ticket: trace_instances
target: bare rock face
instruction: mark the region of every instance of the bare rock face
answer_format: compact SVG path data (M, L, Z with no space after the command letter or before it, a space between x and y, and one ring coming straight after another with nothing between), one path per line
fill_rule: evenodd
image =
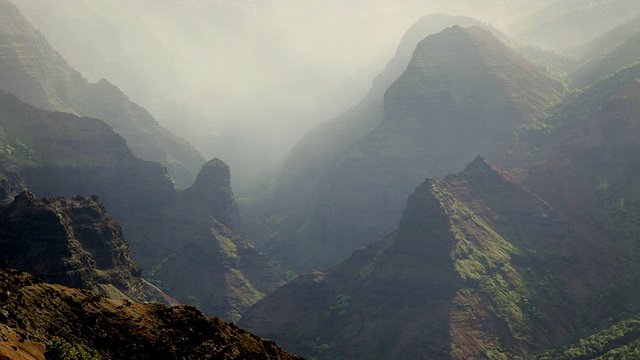
M287 353L271 340L263 339L240 328L214 317L206 317L198 310L191 306L168 307L160 304L137 304L124 300L109 299L91 291L75 289L46 283L32 275L9 269L0 271L0 338L0 358L20 359L67 358L74 353L85 354L84 358L129 359L269 359L293 360L302 358Z
M230 229L236 231L240 231L240 217L231 186L229 167L224 162L219 159L215 158L203 165L193 185L183 192L183 198L187 203L187 207L195 213L205 216L210 216L216 219Z
M0 210L0 251L12 267L33 273L50 282L78 288L89 289L113 298L125 298L140 302L145 301L139 267L133 262L127 245L118 224L108 216L104 208L95 197L78 197L74 199L58 198L37 199L32 193L26 191L18 195L12 203Z

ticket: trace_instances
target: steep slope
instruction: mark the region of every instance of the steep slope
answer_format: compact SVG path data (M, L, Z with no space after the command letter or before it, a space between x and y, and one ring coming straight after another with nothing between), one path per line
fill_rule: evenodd
M260 338L232 324L225 323L218 318L206 317L194 307L184 306L170 308L159 304L136 304L123 300L107 299L93 292L48 284L29 274L4 269L0 271L0 286L3 290L0 305L0 331L3 340L0 344L0 357L14 359L42 359L46 358L67 359L78 353L86 358L117 359L301 359L283 351L272 341Z
M541 354L538 358L542 359L549 358L566 360L589 359L601 360L608 359L630 359L637 358L640 353L640 316L634 316L634 317L621 321L604 330L581 339L559 350L553 350Z
M98 119L83 118L67 113L45 111L23 103L12 95L0 92L0 145L2 149L1 156L6 164L6 168L13 171L16 178L13 182L21 181L38 195L87 195L98 194L110 212L118 213L140 211L141 199L145 199L151 207L161 202L174 191L174 187L164 168L159 164L141 160L133 156L122 137L115 133L113 129Z
M12 267L33 273L50 282L78 288L89 289L113 298L126 298L140 303L145 300L139 267L132 261L130 252L117 223L108 216L103 206L94 198L79 197L74 199L56 198L37 199L33 194L26 191L16 197L12 203L0 210L0 252L8 261Z
M438 34L429 36L418 45L406 70L385 92L384 119L376 128L338 156L321 179L319 195L305 224L293 231L275 235L264 248L278 260L296 269L308 270L337 263L352 251L390 232L396 225L405 199L425 177L444 174L461 169L480 152L500 164L506 162L513 132L520 126L544 115L544 109L558 99L564 87L547 76L488 32L476 27L468 29L453 27Z
M608 183L629 201L634 202L640 198L636 180L640 172L640 129L637 120L640 115L640 64L636 64L619 71L596 84L585 91L568 98L555 108L552 115L521 134L514 155L525 157L530 156L530 160L544 160L557 156L561 156L569 160L575 178L582 180L581 192L590 191L592 198L596 196L595 189L597 183ZM541 180L539 191L548 191L559 188L543 181L543 175L530 174ZM574 211L585 211L579 202L568 200L564 195L559 198L566 204L574 204Z
M62 112L52 113L20 102L15 96L0 93L0 140L2 169L12 170L2 174L12 193L28 188L38 196L89 196L97 194L110 214L120 225L136 262L143 269L143 275L181 302L197 304L208 314L214 314L229 319L237 319L242 311L266 294L285 282L285 272L274 262L251 246L237 233L240 229L240 220L230 186L229 168L217 158L204 166L192 188L182 192L175 189L165 169L159 164L134 158L123 139L107 125L97 119L85 118Z
M0 89L14 94L24 101L43 109L68 112L84 116L99 118L106 122L125 138L135 155L143 159L159 162L166 166L170 174L179 185L184 186L191 183L199 167L204 161L194 148L184 140L176 137L161 127L145 109L133 103L116 87L104 79L93 85L86 81L81 74L71 68L59 54L51 48L42 35L26 21L17 8L9 0L1 0L0 5L0 82Z
M346 261L326 271L304 275L256 304L242 319L241 324L255 332L274 339L286 348L306 356L330 359L348 359L452 358L464 359L529 357L539 350L571 339L585 321L600 321L604 317L600 308L589 300L620 273L620 268L615 265L611 239L599 229L566 216L523 185L519 176L477 158L464 171L441 180L431 179L421 184L409 198L398 230L364 249L355 251Z

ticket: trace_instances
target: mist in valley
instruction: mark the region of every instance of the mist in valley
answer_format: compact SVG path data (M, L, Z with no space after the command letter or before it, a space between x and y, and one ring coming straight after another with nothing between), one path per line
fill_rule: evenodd
M254 193L265 188L278 172L289 151L302 135L318 124L331 119L357 103L369 90L373 78L384 69L407 29L421 17L431 13L470 16L502 30L517 32L526 28L526 18L552 1L426 1L304 1L282 0L256 1L114 1L78 0L71 1L21 0L15 3L70 64L91 81L105 78L119 87L134 101L147 108L164 127L193 143L206 159L218 157L230 164L234 186L240 195Z

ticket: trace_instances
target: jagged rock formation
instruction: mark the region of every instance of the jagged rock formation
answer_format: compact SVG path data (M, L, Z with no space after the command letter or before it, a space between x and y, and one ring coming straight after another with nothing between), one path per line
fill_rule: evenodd
M361 247L393 230L400 215L404 200L426 176L443 175L461 169L480 152L498 163L506 164L513 134L518 127L544 115L544 109L558 100L564 85L550 78L487 31L476 27L465 29L453 27L438 34L429 36L419 43L405 72L385 91L384 118L377 127L335 158L331 166L321 179L319 191L312 213L302 226L284 234L277 234L263 247L278 260L296 269L307 270L336 263L354 249Z
M37 199L32 193L26 191L18 195L12 203L0 210L0 252L8 261L11 267L36 274L47 281L73 287L92 290L112 298L124 298L139 302L145 301L139 267L132 261L130 252L118 224L108 216L104 208L95 197L89 198L79 197L74 199L58 198Z
M181 194L188 205L189 211L194 213L213 217L230 229L234 231L240 231L240 217L231 187L230 172L229 168L224 162L219 159L215 158L206 163L199 172L193 185Z
M81 352L89 358L114 359L302 359L296 356L285 353L272 341L260 338L232 324L228 324L217 318L207 317L195 308L190 306L167 307L159 304L137 304L124 300L109 299L89 291L48 284L31 275L13 270L0 270L0 286L2 290L0 306L0 357L14 359L42 359L46 357L67 358L74 352Z
M140 234L131 238L131 245L136 253L145 254L140 263L154 283L182 302L196 305L206 313L219 315L226 319L237 320L246 309L265 295L285 283L288 275L279 265L257 250L237 233L240 226L239 214L230 186L228 166L216 158L204 165L193 186L179 193L175 200L158 210L160 215L131 224L133 234Z
M241 223L230 186L229 168L217 158L206 164L192 187L182 192L175 189L166 171L160 164L144 161L134 157L123 139L108 126L97 119L83 118L63 112L54 113L38 109L21 102L14 96L0 93L0 159L12 172L3 173L6 182L13 184L13 192L28 188L38 196L89 196L97 194L110 214L121 226L136 263L143 269L143 275L180 302L198 304L205 313L237 320L244 309L285 282L286 272L270 259L259 252L238 234Z
M84 116L99 118L111 126L124 138L135 155L143 159L158 162L165 166L178 185L185 186L191 184L193 176L204 161L194 148L184 140L177 137L161 127L145 109L133 103L116 87L106 80L102 80L95 84L88 83L80 73L71 68L61 56L49 46L44 37L24 19L17 8L9 0L1 0L0 5L0 32L3 36L0 41L0 89L18 96L22 100L36 106L47 110L68 112Z

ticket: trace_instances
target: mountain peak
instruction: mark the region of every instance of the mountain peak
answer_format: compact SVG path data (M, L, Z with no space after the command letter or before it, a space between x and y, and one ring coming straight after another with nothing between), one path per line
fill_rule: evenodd
M184 191L184 195L190 207L202 214L207 214L213 217L230 229L236 231L240 231L240 219L237 205L234 199L230 178L230 171L228 165L218 158L214 158L203 165L193 185Z

